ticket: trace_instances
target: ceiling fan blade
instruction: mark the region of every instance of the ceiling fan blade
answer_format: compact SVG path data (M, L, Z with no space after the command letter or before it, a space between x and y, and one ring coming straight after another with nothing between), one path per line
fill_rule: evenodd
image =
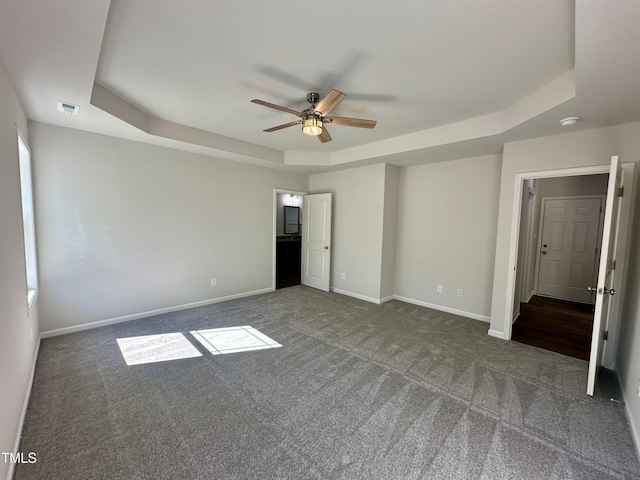
M284 124L266 129L262 131L266 132L272 132L276 131L293 126L301 124L300 120L296 121L295 121Z
M346 126L362 128L367 128L371 129L375 127L377 122L373 120L358 119L354 118L342 117L324 117L323 122L332 124L333 125Z
M314 109L314 113L318 113L323 116L325 116L342 102L346 96L345 94L334 89L333 89L323 97L318 103Z
M332 137L330 135L328 131L325 127L323 127L322 132L317 138L323 143L325 143L331 141L332 141Z
M274 104L264 101L258 99L254 99L250 102L260 105L278 110L293 114L299 117L300 113L292 109Z

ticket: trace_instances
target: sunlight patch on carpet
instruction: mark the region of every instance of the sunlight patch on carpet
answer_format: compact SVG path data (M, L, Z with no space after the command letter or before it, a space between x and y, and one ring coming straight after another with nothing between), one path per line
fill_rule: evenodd
M200 330L190 332L211 354L215 355L266 349L282 347L283 346L251 326L239 326L234 327Z
M122 338L116 339L123 356L127 365L135 365L199 357L203 356L194 345L181 333L166 333L153 335Z

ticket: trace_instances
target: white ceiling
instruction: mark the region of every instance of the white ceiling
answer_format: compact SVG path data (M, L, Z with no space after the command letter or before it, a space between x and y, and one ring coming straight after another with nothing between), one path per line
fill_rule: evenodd
M30 119L270 166L303 166L314 171L384 161L403 165L498 152L505 141L568 132L557 124L563 116L578 115L584 118L573 130L640 120L640 35L635 27L640 16L640 3L633 0L592 1L550 0L521 1L433 0L414 1L328 0L318 4L289 0L274 2L243 0L110 0L6 0L0 6L0 54ZM333 141L325 144L293 127L269 134L261 130L297 119L292 115L249 103L253 97L299 110L306 108L305 94L314 90L323 95L334 87L349 96L332 114L378 120L375 130L330 126ZM75 118L57 111L58 99L80 105L80 115Z

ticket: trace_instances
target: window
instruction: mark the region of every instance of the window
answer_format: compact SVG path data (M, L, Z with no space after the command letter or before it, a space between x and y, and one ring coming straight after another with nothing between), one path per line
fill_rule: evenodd
M36 242L35 238L34 215L30 152L26 144L19 133L18 135L19 162L20 172L22 209L25 248L25 258L27 285L27 297L30 308L38 292L37 281Z

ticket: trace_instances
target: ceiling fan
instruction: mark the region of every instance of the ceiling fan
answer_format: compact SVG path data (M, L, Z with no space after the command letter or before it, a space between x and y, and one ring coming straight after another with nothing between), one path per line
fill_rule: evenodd
M371 129L375 127L377 122L372 120L359 119L353 118L330 116L326 116L346 98L345 94L339 91L333 89L321 99L318 93L313 92L307 94L307 102L312 105L303 111L299 112L289 108L273 104L262 100L256 99L251 100L251 102L298 116L301 119L295 121L280 125L264 130L264 132L272 132L293 126L301 124L303 133L313 136L317 136L322 143L329 142L332 138L326 128L327 124Z

